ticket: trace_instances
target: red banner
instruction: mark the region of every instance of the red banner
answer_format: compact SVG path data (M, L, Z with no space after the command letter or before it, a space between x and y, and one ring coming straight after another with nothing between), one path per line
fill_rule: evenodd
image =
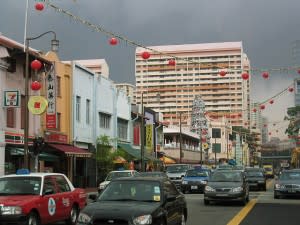
M47 114L46 117L46 128L49 129L56 129L56 115L54 114Z

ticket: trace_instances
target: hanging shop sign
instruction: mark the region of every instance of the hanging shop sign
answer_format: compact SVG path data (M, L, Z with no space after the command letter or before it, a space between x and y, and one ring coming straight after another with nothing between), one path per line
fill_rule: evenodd
M46 89L48 104L47 112L46 117L46 128L49 129L55 129L56 127L56 81L55 83L56 79L54 68L47 76L46 83Z
M5 90L4 93L4 102L3 106L6 107L20 107L20 91L18 90Z
M31 113L37 115L39 115L45 112L47 108L48 104L48 101L42 96L31 96L28 102L28 108Z

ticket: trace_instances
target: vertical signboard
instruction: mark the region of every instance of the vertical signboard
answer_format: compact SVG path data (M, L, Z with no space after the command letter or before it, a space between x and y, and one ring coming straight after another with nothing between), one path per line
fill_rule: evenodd
M146 124L146 147L149 154L152 154L153 144L153 124Z
M55 83L56 79L55 72L54 67L48 75L46 81L46 91L48 103L48 105L46 117L46 128L49 129L55 129L56 127L56 81Z

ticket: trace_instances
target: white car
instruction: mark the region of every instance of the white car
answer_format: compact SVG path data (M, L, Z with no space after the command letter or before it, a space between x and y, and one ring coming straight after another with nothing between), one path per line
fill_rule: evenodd
M122 177L129 177L137 175L139 173L135 170L119 170L117 171L113 171L109 172L107 176L104 181L99 184L98 188L98 192L101 193L104 189L110 182L111 180Z

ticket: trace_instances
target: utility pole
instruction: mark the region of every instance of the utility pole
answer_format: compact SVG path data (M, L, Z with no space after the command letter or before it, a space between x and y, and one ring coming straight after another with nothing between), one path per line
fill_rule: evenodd
M142 91L141 100L142 115L141 118L141 132L140 130L141 136L141 172L145 172L144 159L144 108L143 97L143 93Z
M202 129L200 126L200 164L202 167L202 159L203 161L202 156Z
M180 115L179 120L180 118L180 155L179 160L180 158L180 163L182 163L182 120L181 122L182 117L180 116L182 116L182 112L180 112L179 115Z

